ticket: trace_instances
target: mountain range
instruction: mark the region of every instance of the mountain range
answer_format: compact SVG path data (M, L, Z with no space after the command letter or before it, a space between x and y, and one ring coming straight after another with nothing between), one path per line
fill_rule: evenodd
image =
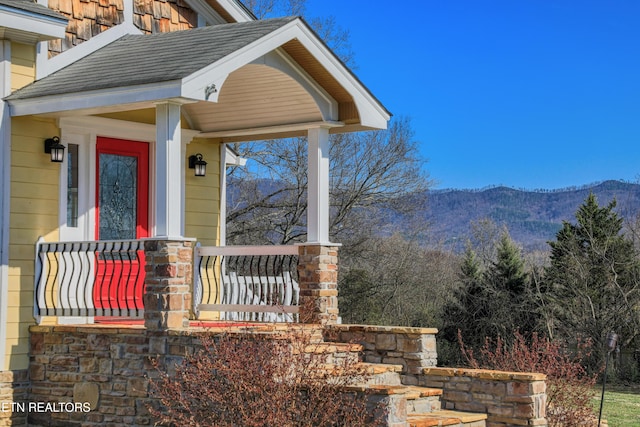
M403 233L419 229L419 234L425 246L452 249L457 252L464 250L466 243L471 236L472 223L488 219L500 227L506 226L511 236L525 251L549 250L548 241L554 240L564 221L575 223L575 213L591 192L595 195L600 206L605 206L615 198L617 204L615 211L627 221L634 222L640 218L640 184L610 180L588 185L554 190L528 190L499 186L475 190L458 189L432 190L402 196L385 206L376 208L368 214L377 217L379 227L370 232L386 235L398 232ZM262 179L255 185L265 194L275 192L282 185L277 180ZM230 180L226 199L230 209L238 203L236 199L241 195L234 180ZM406 206L415 207L407 211Z
M531 191L499 186L476 190L429 190L423 196L427 198L426 207L419 215L429 223L429 234L439 242L460 249L469 238L472 222L484 219L490 219L498 225L507 227L512 238L526 250L548 249L547 241L553 240L563 221L575 222L575 212L591 192L595 195L600 206L604 206L615 198L617 203L616 212L627 220L634 220L640 212L640 184L612 180L576 188L568 188L557 190L539 190Z

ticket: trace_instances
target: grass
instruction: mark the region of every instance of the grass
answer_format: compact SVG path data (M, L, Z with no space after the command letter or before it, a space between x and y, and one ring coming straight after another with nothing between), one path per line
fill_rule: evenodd
M612 386L607 388L604 399L603 414L601 419L608 421L609 427L636 427L640 426L640 387L628 387ZM594 405L596 412L596 416L599 409L602 389L601 386L597 388L596 398L594 400Z

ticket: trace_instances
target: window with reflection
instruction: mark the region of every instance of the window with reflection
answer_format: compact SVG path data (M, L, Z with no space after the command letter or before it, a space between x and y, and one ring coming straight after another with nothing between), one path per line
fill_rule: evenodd
M78 227L78 165L79 161L78 156L78 144L68 144L67 155L67 227Z
M99 168L100 172L99 183L99 236L101 240L120 240L136 238L137 216L137 174L138 166L136 157L123 155L100 153L99 158Z

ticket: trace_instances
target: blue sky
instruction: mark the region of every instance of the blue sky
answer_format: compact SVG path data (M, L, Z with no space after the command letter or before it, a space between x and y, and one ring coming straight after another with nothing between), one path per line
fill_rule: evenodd
M439 188L477 188L498 184L531 189L542 188L551 189L585 184L608 179L638 180L640 171L640 1L630 0L413 0L400 2L372 0L307 0L307 17L333 15L339 25L348 30L357 65L356 74L395 116L410 116L423 155L429 160L426 167Z

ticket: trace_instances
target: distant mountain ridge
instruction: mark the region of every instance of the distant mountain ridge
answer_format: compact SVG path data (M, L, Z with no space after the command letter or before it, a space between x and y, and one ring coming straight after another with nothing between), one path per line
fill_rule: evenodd
M430 224L430 235L446 245L453 245L459 248L470 236L470 222L487 218L493 220L497 225L507 225L512 238L526 249L548 249L546 241L553 240L563 221L574 222L576 211L591 191L595 194L600 205L605 205L615 198L617 202L616 211L622 216L629 219L634 218L640 210L640 184L611 180L595 184L558 190L538 190L530 191L500 186L477 190L429 190L424 195L427 199L427 208L422 214L424 220Z

